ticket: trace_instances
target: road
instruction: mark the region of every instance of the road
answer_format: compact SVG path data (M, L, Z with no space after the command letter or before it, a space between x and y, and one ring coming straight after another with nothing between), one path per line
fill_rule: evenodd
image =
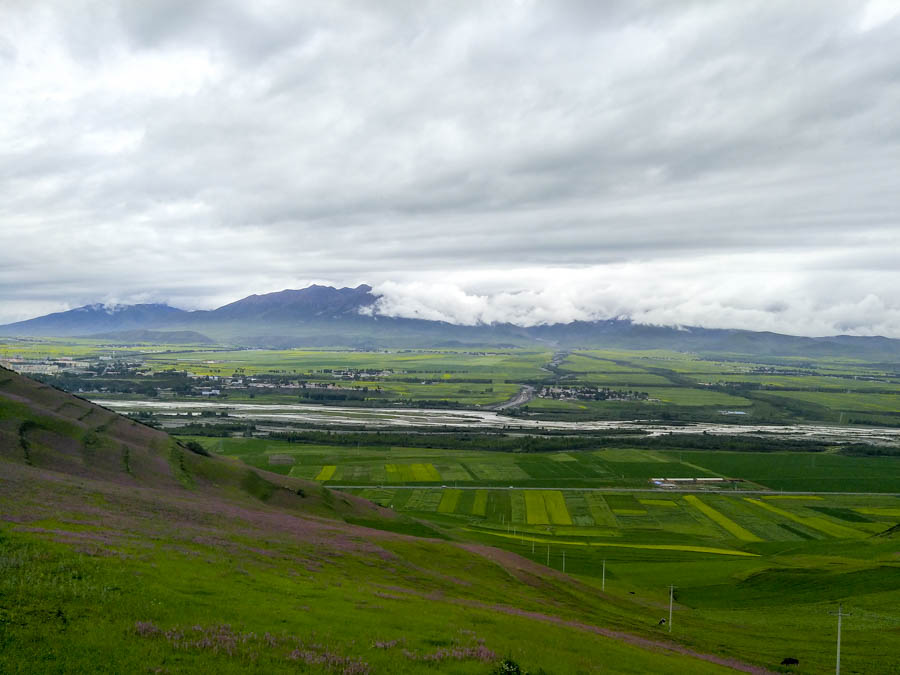
M496 411L509 409L518 407L527 403L534 397L535 390L534 387L528 385L524 385L517 395L511 399L503 403L490 407L490 409Z

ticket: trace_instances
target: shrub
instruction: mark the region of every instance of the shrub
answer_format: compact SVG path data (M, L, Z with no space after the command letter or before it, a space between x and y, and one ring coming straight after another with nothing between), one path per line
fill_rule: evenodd
M185 448L194 453L199 455L206 456L210 456L210 454L199 442L194 440L190 440L185 444Z
M508 658L500 662L492 672L493 675L527 675L527 672L522 669L516 662Z

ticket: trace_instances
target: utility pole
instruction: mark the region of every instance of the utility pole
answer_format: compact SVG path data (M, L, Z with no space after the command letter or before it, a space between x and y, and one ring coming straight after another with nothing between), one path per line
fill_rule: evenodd
M841 604L840 603L837 613L829 612L832 614L836 614L838 618L837 635L836 662L836 669L835 671L836 675L840 675L841 645L841 635L842 617L852 615L849 613L843 613Z
M601 590L605 592L605 573L606 563L605 558L602 562L602 575Z
M547 565L549 568L550 564L550 547L548 543L547 552Z
M565 573L565 550L563 550L562 555L562 572Z
M672 630L673 605L674 589L674 585L670 585L669 611L668 630L671 634Z

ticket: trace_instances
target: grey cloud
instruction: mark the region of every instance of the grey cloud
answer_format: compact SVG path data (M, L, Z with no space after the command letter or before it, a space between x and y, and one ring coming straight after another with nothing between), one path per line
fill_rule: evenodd
M313 280L352 283L367 281L390 290L390 311L433 311L420 291L441 278L460 319L513 316L525 321L619 313L680 323L764 320L797 331L847 327L859 332L897 329L889 289L900 285L900 182L896 169L900 154L900 19L859 30L864 9L858 2L741 2L386 3L86 2L6 5L0 12L0 192L0 322L107 297L167 299L196 307ZM772 291L757 298L754 270L775 258L782 262ZM503 283L531 268L562 270L572 289L551 284L554 274L531 273L529 282ZM729 292L703 296L711 278ZM733 262L727 274L709 270L724 258Z

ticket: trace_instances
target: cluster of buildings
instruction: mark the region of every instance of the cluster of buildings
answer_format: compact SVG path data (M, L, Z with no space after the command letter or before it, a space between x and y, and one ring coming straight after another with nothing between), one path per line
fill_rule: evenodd
M710 488L721 488L727 485L733 486L734 483L744 482L743 479L737 478L713 477L668 478L663 477L661 478L652 478L648 480L654 487L666 489L691 488L707 487Z
M89 361L79 360L68 357L33 359L21 357L0 358L0 366L13 370L21 374L31 375L35 374L46 375L56 375L64 373L91 376L95 374L91 367L95 365Z
M644 401L649 400L649 395L645 392L641 392L629 390L619 390L587 386L566 386L554 385L542 387L538 393L537 397L561 400L601 400L624 401Z
M391 369L333 369L321 371L325 374L337 379L350 380L354 380L380 378L384 378L392 376L396 374L403 374L407 371L395 371Z

